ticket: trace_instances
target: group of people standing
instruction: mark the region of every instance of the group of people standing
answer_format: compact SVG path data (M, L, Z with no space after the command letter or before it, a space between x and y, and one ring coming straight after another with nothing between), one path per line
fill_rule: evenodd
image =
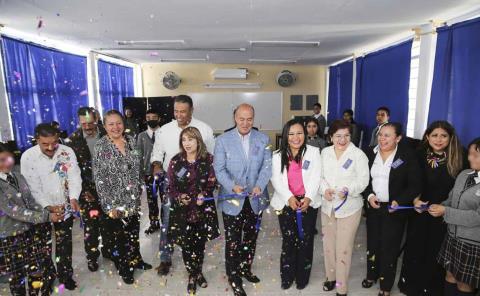
M253 128L255 111L251 105L241 104L234 111L235 127L214 139L212 129L205 123L193 117L193 103L190 97L181 94L174 101L174 121L159 127L159 114L152 110L146 112L147 130L138 134L127 132L123 115L114 109L104 114L102 126L97 115L89 108L80 108L78 112L80 127L63 145L58 143L58 131L49 124L40 124L35 131L37 145L24 152L21 161L21 174L14 171L13 154L0 143L0 272L10 274L10 288L13 295L26 295L26 282L30 291L41 290L42 295L50 295L56 278L69 290L75 289L72 264L72 228L74 216L81 216L88 270L97 271L99 255L112 261L126 285L134 283L134 271L152 269L140 254L140 200L143 189L147 192L150 224L147 235L160 230L160 265L156 268L161 276L169 273L174 245L180 246L184 263L188 273L187 292L194 295L198 287L205 288L209 284L202 270L206 242L219 237L218 210L222 215L225 232L225 261L227 277L234 295L246 295L242 279L254 283L261 282L252 269L263 213L270 204L278 217L282 238L280 265L281 289L288 289L295 283L299 291L308 285L313 261L315 230L318 211L321 215L326 278L322 288L341 296L348 294L348 282L355 237L364 211L367 219L367 274L361 285L367 289L380 282L379 295L389 295L395 280L397 262L406 230L406 238L399 287L406 295L472 295L480 285L480 139L474 140L464 152L451 125L444 121L432 123L426 131L420 148L416 151L402 140L402 126L388 121L389 109L382 107L377 110L378 127L374 130L370 147L363 151L357 147L356 127L350 111L344 114L345 119L334 121L328 128L329 147L323 137L324 124L316 117L306 122L292 119L283 126L281 147L273 153L267 136ZM56 241L56 259L52 260L52 235ZM267 188L270 180L275 191L270 199ZM99 237L104 245L100 250Z

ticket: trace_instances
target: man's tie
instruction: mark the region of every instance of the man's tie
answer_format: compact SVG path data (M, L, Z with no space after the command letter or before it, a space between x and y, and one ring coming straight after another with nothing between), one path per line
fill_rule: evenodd
M152 138L151 138L153 145L155 142L155 130L152 135Z
M17 185L15 177L9 173L7 175L7 182L11 185L17 188Z
M464 190L466 190L471 187L475 185L476 185L475 178L479 177L478 176L478 172L476 172L471 174L467 177L467 179L465 185Z

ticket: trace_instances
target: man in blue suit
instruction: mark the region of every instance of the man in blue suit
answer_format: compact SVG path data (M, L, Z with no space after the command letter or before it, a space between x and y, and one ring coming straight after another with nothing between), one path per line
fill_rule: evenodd
M241 104L235 109L234 116L236 127L220 136L216 142L214 156L214 167L217 179L221 186L220 195L236 193L240 194L248 192L248 196L218 201L218 207L222 210L225 230L226 242L225 252L226 262L226 272L235 296L242 296L246 294L242 287L242 277L251 282L257 283L261 280L251 272L262 211L269 206L269 197L266 187L271 176L271 151L269 147L269 138L264 134L253 129L254 115L254 108L247 104Z

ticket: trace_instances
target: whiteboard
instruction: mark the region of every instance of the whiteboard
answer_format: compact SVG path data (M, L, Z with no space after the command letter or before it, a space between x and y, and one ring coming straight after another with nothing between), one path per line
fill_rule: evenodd
M282 92L216 92L214 93L190 93L194 107L194 117L207 123L216 131L221 131L234 126L233 113L235 107L242 103L247 103L251 105L255 108L255 113L254 126L262 130L282 130L283 101Z

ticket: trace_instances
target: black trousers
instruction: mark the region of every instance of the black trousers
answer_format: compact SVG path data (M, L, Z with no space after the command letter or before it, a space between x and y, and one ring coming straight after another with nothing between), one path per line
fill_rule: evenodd
M223 212L223 219L224 223L226 244L225 248L226 270L227 276L231 279L240 276L240 273L250 271L252 266L256 247L256 242L258 234L256 227L258 219L261 219L261 215L256 215L252 209L248 198L246 198L241 212L236 216L228 215Z
M401 275L398 285L402 292L409 296L428 295L442 296L444 291L443 287L445 279L445 271L436 259L439 252L447 230L447 224L443 222L443 218L437 218L433 217L426 212L419 214L416 212L411 212L408 219L407 238L403 259Z
M147 201L149 213L149 219L151 224L159 224L159 210L158 201L159 197L158 196L164 193L160 192L157 192L157 196L155 198L153 195L153 176L149 175L150 176L145 176L145 180L147 195Z
M104 247L107 253L114 262L121 276L125 276L132 275L136 264L142 260L140 252L139 235L139 229L140 225L139 220L139 216L135 215L120 219L113 219L104 214L102 221L105 233L104 240Z
M388 203L381 203L380 209L367 208L367 280L374 280L380 279L380 289L384 291L389 291L392 289L395 279L397 262L408 214L404 211L400 211L389 213L388 208Z
M98 201L98 197L96 196L96 200L92 202L88 202L81 198L80 201L81 213L84 224L84 248L86 253L86 257L88 261L96 261L100 255L99 244L99 239L103 234L101 227L101 218L103 214L101 207Z
M46 236L49 240L47 244L50 251L52 251L52 231L55 239L55 259L57 270L57 276L61 284L68 279L73 277L72 256L72 238L73 216L64 221L50 224L50 223L43 224L45 225ZM49 269L51 273L55 270L52 265Z
M307 211L302 213L302 223L304 235L303 241L299 236L297 224L296 212L286 205L278 216L282 237L282 251L280 261L280 272L282 283L291 283L294 281L299 285L308 285L313 259L314 237L314 231L318 210L311 207L308 208Z
M194 224L187 224L187 228L182 245L182 255L185 266L189 275L195 276L202 273L202 269L203 265L205 249L206 240L203 236L198 234L202 231L202 225L196 223Z

